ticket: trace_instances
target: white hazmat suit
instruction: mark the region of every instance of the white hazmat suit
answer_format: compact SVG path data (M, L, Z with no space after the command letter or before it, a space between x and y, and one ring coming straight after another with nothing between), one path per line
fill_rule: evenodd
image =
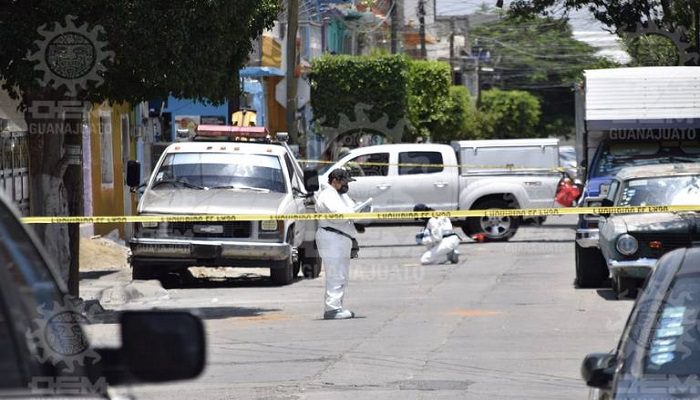
M349 237L323 228L329 228L337 230L353 238L358 235L352 220L336 220L319 220L318 229L316 233L316 241L319 253L322 259L326 282L325 299L325 314L343 310L343 300L348 283L349 267L351 256L352 241ZM355 212L354 203L346 193L342 195L333 187L328 185L318 195L315 208L318 213L350 213Z
M421 243L429 248L421 257L421 264L439 264L449 261L456 263L458 253L457 249L460 243L460 238L454 231L449 218L445 217L433 217L429 219L426 227L423 232Z

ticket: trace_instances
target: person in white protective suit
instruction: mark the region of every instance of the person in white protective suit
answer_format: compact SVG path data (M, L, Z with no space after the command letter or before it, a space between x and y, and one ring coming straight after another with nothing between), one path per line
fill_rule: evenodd
M446 217L432 217L427 220L426 228L415 236L418 244L425 245L428 249L421 257L421 264L441 264L449 261L454 264L458 263L458 257L459 253L457 249L460 243L460 238L454 231L450 220ZM424 204L417 204L413 210L418 212L435 211Z
M354 317L354 313L343 307L343 300L348 283L349 267L351 257L356 257L356 252L358 248L356 239L357 231L352 220L337 219L319 220L316 236L317 246L322 259L326 282L324 319L346 319ZM335 169L329 174L328 181L329 185L322 190L318 196L315 208L318 213L348 213L357 212L368 204L368 202L358 205L353 202L347 194L348 188L348 183L354 181L349 172L343 169Z

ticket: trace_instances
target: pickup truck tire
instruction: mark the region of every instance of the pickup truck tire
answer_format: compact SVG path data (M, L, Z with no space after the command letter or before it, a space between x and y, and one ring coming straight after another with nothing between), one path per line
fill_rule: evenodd
M584 248L575 243L576 284L580 288L599 288L603 286L604 281L608 278L609 272L604 258L601 252L598 248Z
M468 218L462 228L465 233L470 236L477 234L483 235L484 241L497 242L507 241L515 234L519 226L520 221L520 217L474 217ZM505 209L513 207L504 201L492 199L479 202L471 208L477 210L494 209Z
M282 261L278 261L274 267L270 269L270 276L273 283L277 285L287 285L291 283L294 279L293 271L294 269L293 261L290 257L289 259Z

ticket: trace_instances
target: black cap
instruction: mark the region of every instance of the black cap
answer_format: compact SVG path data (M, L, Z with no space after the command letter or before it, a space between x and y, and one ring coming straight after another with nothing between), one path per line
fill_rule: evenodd
M336 168L338 169L332 170L328 176L328 181L329 183L336 179L340 181L350 182L355 181L356 181L350 174L347 170L340 168Z
M416 212L422 212L433 211L435 210L429 207L425 204L421 203L415 205L413 211Z

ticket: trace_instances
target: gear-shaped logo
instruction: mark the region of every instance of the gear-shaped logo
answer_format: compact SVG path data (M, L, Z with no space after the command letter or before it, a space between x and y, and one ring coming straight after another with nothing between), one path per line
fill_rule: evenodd
M671 41L677 49L678 55L678 65L684 66L691 61L697 66L699 54L696 52L690 52L688 51L693 45L685 40L690 36L686 30L679 26L672 31L661 28L653 19L646 22L638 22L634 31L630 31L622 30L617 33L626 33L631 41L641 37L649 35L654 35L664 37Z
M71 96L76 96L79 89L87 90L89 81L96 82L97 87L105 81L101 75L106 69L104 62L113 59L115 53L105 50L106 42L98 40L98 35L105 30L99 25L89 29L87 22L78 27L74 22L77 18L68 14L65 19L65 25L55 22L53 31L45 25L38 28L38 32L43 36L43 40L37 40L35 44L39 50L26 56L28 60L39 62L33 69L43 72L43 78L40 82L45 86L51 86L56 89L64 85Z
M400 142L407 124L406 119L401 119L392 127L389 126L389 117L385 114L373 121L367 116L367 111L371 110L373 106L363 103L359 103L354 106L355 120L350 120L348 116L344 114L340 114L337 127L324 126L325 119L319 120L319 126L318 133L326 139L326 149L339 138L344 135L347 140L352 140L352 135L372 134L382 136L393 142ZM341 145L348 145L352 143L338 143Z
M62 362L68 372L73 372L77 364L84 366L87 358L91 358L93 364L98 362L101 358L99 354L90 347L81 325L89 324L89 318L72 308L73 298L65 295L61 303L55 301L51 307L41 306L37 307L39 317L34 320L35 329L26 331L26 336L29 346L33 351L34 356L38 361L43 363L50 362L55 366Z

